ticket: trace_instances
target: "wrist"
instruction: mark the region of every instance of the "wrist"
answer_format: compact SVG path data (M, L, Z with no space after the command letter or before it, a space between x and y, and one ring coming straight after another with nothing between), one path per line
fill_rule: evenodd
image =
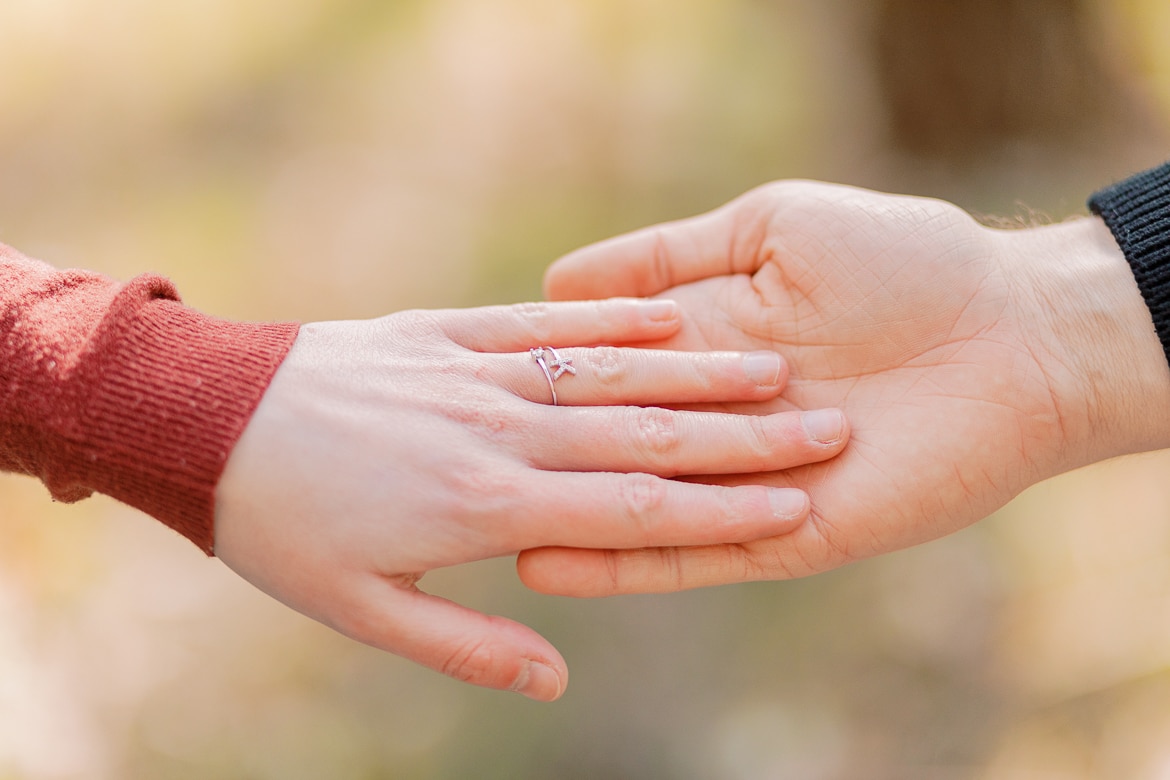
M1025 347L1033 354L1049 382L1060 425L1061 448L1053 473L1120 455L1170 447L1170 369L1148 309L1130 267L1108 228L1099 218L1093 217L1055 225L998 234L1005 274L1015 279Z

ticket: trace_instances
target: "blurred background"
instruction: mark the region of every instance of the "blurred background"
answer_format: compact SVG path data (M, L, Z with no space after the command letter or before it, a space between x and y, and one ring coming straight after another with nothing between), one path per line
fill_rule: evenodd
M1079 212L1092 189L1170 156L1170 5L1160 0L278 0L5 0L0 6L0 240L57 265L93 268L124 279L148 269L173 277L189 305L226 317L299 320L368 317L407 307L458 306L539 298L541 269L570 248L648 223L694 214L772 178L809 177L947 198L979 214L1059 220ZM428 589L535 626L563 650L574 676L564 700L550 706L468 687L344 639L267 599L156 522L103 498L59 507L33 479L0 477L0 779L145 778L730 778L1170 778L1170 458L1156 454L1104 464L1037 486L989 520L945 540L806 580L587 602L538 597L519 586L509 560L428 575Z

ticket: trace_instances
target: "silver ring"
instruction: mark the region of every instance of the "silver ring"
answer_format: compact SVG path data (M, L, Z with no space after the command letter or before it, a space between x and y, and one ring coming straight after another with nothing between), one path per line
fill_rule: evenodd
M554 384L556 380L566 373L576 375L576 369L572 365L572 359L567 357L562 358L553 347L546 346L531 348L529 351L535 361L541 369L545 376L549 386L552 398L552 405L556 406L558 402Z

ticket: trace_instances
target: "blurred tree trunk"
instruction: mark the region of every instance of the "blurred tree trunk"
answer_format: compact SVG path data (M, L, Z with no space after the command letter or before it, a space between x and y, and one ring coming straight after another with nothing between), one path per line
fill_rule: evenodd
M877 0L875 35L877 77L888 109L892 145L902 151L955 164L971 164L995 149L1020 142L1052 148L1126 143L1128 139L1148 139L1158 133L1153 114L1136 87L1136 80L1127 76L1127 64L1107 45L1108 32L1100 23L1108 7L1086 0Z

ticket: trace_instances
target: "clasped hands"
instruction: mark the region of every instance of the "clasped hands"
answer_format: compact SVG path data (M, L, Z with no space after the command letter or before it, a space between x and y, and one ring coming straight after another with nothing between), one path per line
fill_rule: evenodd
M1170 378L1139 293L1107 230L1095 218L1009 233L985 228L951 204L808 182L782 182L757 189L709 214L612 239L561 258L545 276L549 303L455 311L403 312L372 321L306 324L228 462L218 493L216 554L243 577L290 606L350 636L469 682L551 701L564 691L568 673L562 656L531 628L423 593L417 582L429 569L518 552L519 577L536 591L577 596L669 591L728 582L804 576L943 535L984 517L1035 481L1108 456L1170 445L1170 421L1134 400L1162 393L1170 402ZM559 406L550 405L550 384L528 350L546 344L571 360L578 373L555 381Z

